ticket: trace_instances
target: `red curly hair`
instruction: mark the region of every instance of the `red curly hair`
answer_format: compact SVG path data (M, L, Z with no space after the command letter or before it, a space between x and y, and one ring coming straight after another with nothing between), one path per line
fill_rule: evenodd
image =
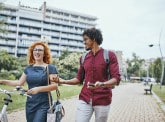
M47 43L39 41L35 42L28 48L28 64L31 65L35 63L35 60L33 56L33 48L34 50L35 46L40 45L44 47L44 55L43 59L44 63L50 64L52 60L52 59L49 47L48 47Z

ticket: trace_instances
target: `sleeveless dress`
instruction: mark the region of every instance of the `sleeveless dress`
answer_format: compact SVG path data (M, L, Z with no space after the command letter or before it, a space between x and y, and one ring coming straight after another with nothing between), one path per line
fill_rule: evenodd
M26 104L26 116L27 122L46 122L47 120L47 110L49 109L49 105L48 92L41 92L33 95L32 96L31 94L32 98L27 97ZM26 73L26 80L28 85L28 89L29 89L40 86L46 86L48 85L47 76L47 71L45 67L29 65L24 70L25 75ZM49 70L49 74L57 74L57 71L54 65L49 64L48 66Z

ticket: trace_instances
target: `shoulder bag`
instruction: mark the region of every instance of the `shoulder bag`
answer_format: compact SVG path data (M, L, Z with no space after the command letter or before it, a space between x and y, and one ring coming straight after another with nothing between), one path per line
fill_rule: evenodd
M49 105L50 107L47 112L47 122L61 122L61 120L64 116L65 115L65 111L63 106L59 99L60 99L60 91L58 89L56 90L57 100L53 102L53 103L52 105L50 94L52 93L48 92ZM49 69L47 65L46 70L47 68L48 85L50 84L49 77ZM58 79L59 81L59 78Z

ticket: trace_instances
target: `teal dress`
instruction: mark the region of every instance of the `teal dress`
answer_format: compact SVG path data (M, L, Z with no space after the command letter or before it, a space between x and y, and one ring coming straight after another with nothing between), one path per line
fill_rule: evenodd
M32 98L27 97L26 106L26 116L27 122L46 122L47 118L47 111L49 107L49 103L48 92L41 92L33 95L32 96L31 94ZM26 75L27 76L26 79L28 85L28 89L29 89L40 86L46 86L48 85L47 76L47 72L46 68L43 67L30 65L31 66L27 66L24 70L24 72ZM49 70L49 74L57 74L57 71L54 65L49 64L48 66Z

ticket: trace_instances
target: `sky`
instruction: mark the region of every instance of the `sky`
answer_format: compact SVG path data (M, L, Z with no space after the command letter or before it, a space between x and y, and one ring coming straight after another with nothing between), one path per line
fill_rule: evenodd
M101 46L106 49L119 51L123 51L123 56L126 60L127 58L131 59L134 52L140 58L145 59L161 57L160 50L161 48L162 52L164 58L165 56L165 0L0 0L8 4L18 5L19 1L24 5L38 8L42 5L44 1L48 4L46 5L66 10L78 12L95 16L98 18L96 27L102 31L103 37L103 42ZM148 44L154 44L154 47L149 47ZM160 49L159 45L160 43Z

